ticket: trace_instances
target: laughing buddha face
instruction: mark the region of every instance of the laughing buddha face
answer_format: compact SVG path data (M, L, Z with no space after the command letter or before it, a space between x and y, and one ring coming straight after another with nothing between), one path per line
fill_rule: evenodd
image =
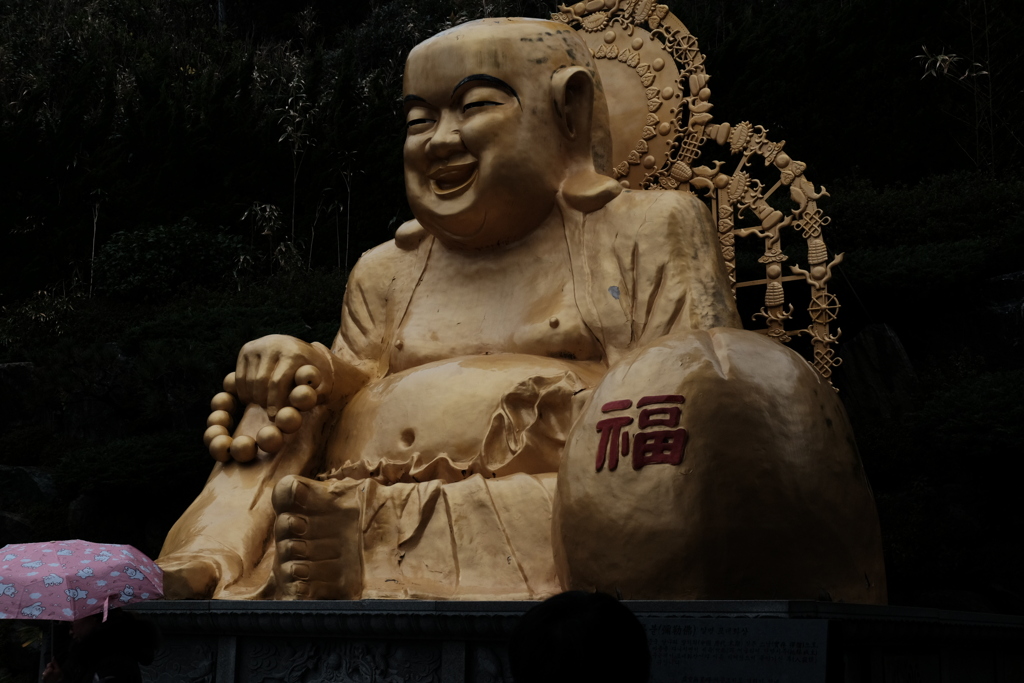
M515 241L539 226L554 210L558 188L581 153L589 159L589 141L561 124L558 98L552 96L553 74L590 56L585 44L572 30L549 21L522 19L495 19L472 22L441 33L414 48L407 60L404 83L407 136L404 148L405 177L408 199L413 212L425 229L451 248L481 249Z

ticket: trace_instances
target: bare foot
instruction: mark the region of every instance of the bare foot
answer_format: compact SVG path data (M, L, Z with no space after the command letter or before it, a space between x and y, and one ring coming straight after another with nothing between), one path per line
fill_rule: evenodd
M226 573L221 562L212 556L181 552L161 557L157 562L163 571L164 595L165 599L212 599L221 579Z
M322 482L289 474L277 483L273 493L273 506L278 515L275 525L276 555L274 570L276 582L276 599L359 599L362 587L360 509L359 487L365 482L348 479Z

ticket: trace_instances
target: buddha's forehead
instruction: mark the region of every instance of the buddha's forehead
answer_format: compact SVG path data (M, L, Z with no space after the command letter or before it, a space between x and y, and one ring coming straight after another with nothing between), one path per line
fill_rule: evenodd
M405 94L414 94L426 97L432 92L448 92L464 78L474 74L485 74L500 78L521 93L548 83L552 73L565 66L580 65L593 69L588 48L573 30L561 24L545 20L500 18L474 21L437 34L414 48L407 59L404 81Z

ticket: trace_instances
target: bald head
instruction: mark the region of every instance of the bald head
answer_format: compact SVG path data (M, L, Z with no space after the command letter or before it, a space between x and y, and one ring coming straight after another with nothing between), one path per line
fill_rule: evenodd
M409 54L405 76L405 93L410 94L416 85L409 80L420 80L420 74L414 67L420 57L427 57L424 62L431 63L430 54L458 55L456 62L474 66L482 74L500 79L510 86L514 80L520 84L518 88L512 87L518 96L522 106L558 125L557 118L564 119L566 112L560 109L560 100L551 96L550 87L559 74L569 69L581 70L589 76L587 90L592 93L587 130L580 130L577 123L572 147L582 147L592 156L595 168L603 173L610 169L611 141L605 96L590 49L576 31L563 24L547 20L527 18L486 18L465 23L437 34L417 45ZM583 86L577 77L568 87L575 91ZM534 97L522 98L528 91ZM569 92L570 99L579 92Z
M572 66L583 66L596 76L596 70L588 47L575 31L563 24L547 20L524 18L486 18L465 23L434 35L414 48L409 57L415 55L417 51L437 43L453 41L461 43L465 49L477 52L485 63L489 63L496 67L505 64L511 58L522 61L524 69L529 64L541 67L549 73L561 67Z

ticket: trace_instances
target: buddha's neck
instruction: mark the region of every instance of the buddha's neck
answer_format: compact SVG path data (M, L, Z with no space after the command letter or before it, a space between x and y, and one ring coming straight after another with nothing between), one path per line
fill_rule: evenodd
M511 259L526 258L530 254L544 251L558 245L565 246L564 225L561 211L556 204L544 220L514 241L504 242L483 249L467 249L450 247L439 240L434 249L443 252L446 258L463 261L467 263L480 262L503 262Z

